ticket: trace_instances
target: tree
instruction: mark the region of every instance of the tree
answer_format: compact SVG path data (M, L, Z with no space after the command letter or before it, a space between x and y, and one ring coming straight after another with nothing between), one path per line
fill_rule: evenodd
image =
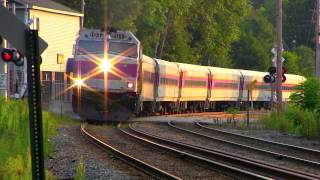
M316 1L312 0L290 0L284 4L283 9L284 13L283 20L283 35L284 40L289 48L293 48L297 46L303 45L311 47L314 43L314 39L315 19L313 21L313 17L315 10L315 5Z
M139 30L138 29L135 22L137 21L137 19L141 14L143 7L139 0L129 0L131 1L125 0L107 0L109 1L105 1L105 6L107 7L105 10L105 14L107 15L105 21L109 22L107 24L113 27L125 30L128 30L134 33L135 33Z
M190 14L193 14L188 19L188 30L192 39L191 47L196 49L201 56L199 60L204 65L210 65L226 67L230 67L232 63L231 62L229 54L231 49L231 44L239 39L240 33L240 29L238 25L241 21L248 13L250 9L250 5L249 1L245 0L232 1L218 0L214 1L206 0L197 0L195 4L191 7Z
M105 14L104 16L105 8L105 1L97 0L85 0L86 3L84 16L85 18L84 26L88 28L102 28L104 24ZM62 4L67 6L80 12L82 0L74 0L70 1L62 0L53 0L55 1Z
M283 54L283 56L285 59L285 66L287 70L287 73L296 74L301 74L300 67L299 65L301 60L302 60L302 57L297 54L298 53L291 51L293 52L289 51L285 51Z
M271 62L270 50L274 44L274 30L273 25L269 22L267 18L263 16L263 8L258 10L253 10L250 16L244 19L241 24L241 31L240 40L234 43L232 47L232 52L233 66L237 68L247 69L252 70L257 70L264 71L270 66Z
M312 77L315 76L315 51L312 49L308 47L304 46L300 46L293 50L301 57L301 58L299 66L300 66L300 70L301 74L308 77Z
M296 87L297 91L290 96L291 101L302 108L306 110L310 110L313 111L320 107L320 83L317 79L313 78L309 78L311 79L308 79L300 85L299 85Z

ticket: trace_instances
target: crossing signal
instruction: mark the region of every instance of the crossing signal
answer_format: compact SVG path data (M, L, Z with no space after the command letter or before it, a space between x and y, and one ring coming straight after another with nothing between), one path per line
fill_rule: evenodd
M286 80L286 76L285 75L286 71L287 71L285 67L283 65L282 70L282 82L285 82Z
M263 79L265 83L274 83L275 81L275 76L270 75L266 75L266 77L265 75Z
M273 67L273 66L268 69L269 74L264 76L263 80L264 80L265 83L274 83L276 79L275 76L276 71L276 67Z
M273 66L269 68L268 71L270 75L274 75L276 72L276 67Z
M274 83L276 80L276 67L273 67L273 66L268 69L269 74L264 76L263 80L264 80L265 83ZM285 74L287 70L283 65L282 70L282 82L285 82L286 81L286 77Z
M16 65L19 66L23 66L24 62L23 61L22 54L18 51L15 49L3 49L1 53L1 57L5 63L6 61L7 63L12 62Z

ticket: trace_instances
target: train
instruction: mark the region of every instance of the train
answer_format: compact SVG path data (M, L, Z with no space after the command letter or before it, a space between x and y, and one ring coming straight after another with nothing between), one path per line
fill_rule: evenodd
M223 111L231 107L246 108L246 103L248 99L252 102L252 107L257 108L270 108L271 90L270 84L265 83L263 78L268 72L263 72L247 70L195 65L162 60L144 55L141 43L135 35L128 31L104 31L92 29L85 29L80 32L75 45L74 56L67 61L67 73L74 83L72 85L72 104L73 110L83 118L89 120L103 121L112 120L128 120L132 115L155 114L168 114L188 112L219 111ZM295 91L295 86L303 82L306 79L302 76L291 74L286 74L287 80L282 84L283 100L285 102L289 101L289 96Z

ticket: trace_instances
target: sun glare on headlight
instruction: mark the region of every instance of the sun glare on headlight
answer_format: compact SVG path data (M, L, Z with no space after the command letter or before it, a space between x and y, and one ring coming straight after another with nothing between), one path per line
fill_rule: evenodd
M111 68L111 66L110 61L105 59L105 60L102 61L100 67L103 72L109 72Z
M75 80L75 84L78 86L83 86L84 84L83 80L79 78Z

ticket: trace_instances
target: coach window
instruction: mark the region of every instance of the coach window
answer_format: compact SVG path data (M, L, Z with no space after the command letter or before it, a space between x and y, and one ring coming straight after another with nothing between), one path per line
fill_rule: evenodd
M151 82L152 83L153 82L152 73L147 71L144 71L144 75L142 76L145 78L143 78L145 82Z

